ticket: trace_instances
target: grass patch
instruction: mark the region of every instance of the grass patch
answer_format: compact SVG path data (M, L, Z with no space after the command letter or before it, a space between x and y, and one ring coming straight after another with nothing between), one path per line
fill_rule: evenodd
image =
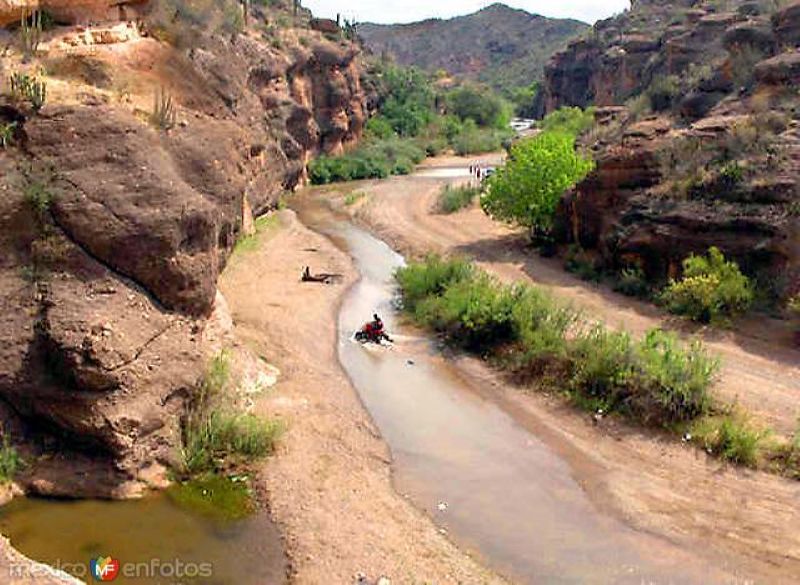
M447 214L454 213L472 205L476 198L480 195L481 191L479 187L468 185L453 186L448 184L442 190L439 195L438 204L440 211Z
M273 451L275 443L283 428L279 422L265 420L255 415L224 408L224 395L230 384L230 370L229 355L223 351L211 361L184 418L183 425L183 443L182 456L184 473L191 478L211 473L220 473L241 467L253 460L266 456Z
M700 420L693 428L693 436L695 441L709 453L729 462L753 468L757 467L767 447L765 439L770 435L768 431L757 428L739 412Z
M345 196L344 201L345 206L352 206L354 205L363 199L367 197L366 192L362 191L356 191L349 193Z
M216 475L208 475L171 486L166 492L168 497L177 505L211 518L227 521L240 519L248 516L255 511L255 506L252 492L247 482L237 477L232 478Z
M278 215L271 213L258 217L255 221L255 232L251 234L239 238L234 248L233 254L239 254L251 252L257 250L262 242L262 236L278 227L279 223Z

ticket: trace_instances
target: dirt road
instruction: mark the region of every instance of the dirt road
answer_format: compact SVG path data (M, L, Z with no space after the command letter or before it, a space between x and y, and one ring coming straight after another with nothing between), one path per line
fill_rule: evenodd
M597 504L624 517L634 526L661 534L692 547L707 549L761 577L765 583L795 583L800 572L800 482L727 466L671 438L610 423L594 426L587 417L567 408L559 398L527 393L509 387L481 364L466 358L459 358L462 365L490 395L574 464L576 475ZM587 284L565 272L557 265L525 250L520 233L489 220L477 208L446 216L435 212L436 197L444 182L464 179L446 179L442 170L420 177L402 177L329 189L326 196L403 253L417 255L432 251L466 254L505 280L531 280L547 287L592 317L639 334L652 327L673 325L656 308ZM710 331L702 332L710 350L723 357L723 372L714 392L726 400L734 400L780 431L787 433L793 431L800 408L800 360L795 352L755 339ZM344 193L357 190L367 194L354 205L344 205ZM449 159L444 166L464 165L468 162Z
M395 584L504 583L439 534L430 520L393 490L391 481L390 454L338 363L335 349L336 317L341 297L356 276L349 258L326 239L302 227L291 212L282 212L279 229L253 250L235 255L219 282L233 316L236 339L282 371L278 384L256 403L256 411L285 420L289 426L276 455L266 463L257 481L265 487L272 512L286 539L294 584L355 584L357 572L365 573L371 584L384 574ZM342 282L332 285L299 282L301 270L307 264L312 270L343 274Z

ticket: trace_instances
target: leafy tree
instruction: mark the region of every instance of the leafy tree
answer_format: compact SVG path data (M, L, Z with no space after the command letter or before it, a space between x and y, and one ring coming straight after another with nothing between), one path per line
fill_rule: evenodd
M446 97L447 109L449 113L457 116L462 120L472 120L480 126L506 127L510 119L510 108L501 98L488 89L474 85L464 85L450 92Z
M563 193L585 177L594 167L593 161L576 151L573 136L563 132L544 132L535 137L521 141L512 146L508 162L491 177L488 184L488 191L481 201L482 207L487 214L495 218L530 228L532 233L549 232L557 205Z

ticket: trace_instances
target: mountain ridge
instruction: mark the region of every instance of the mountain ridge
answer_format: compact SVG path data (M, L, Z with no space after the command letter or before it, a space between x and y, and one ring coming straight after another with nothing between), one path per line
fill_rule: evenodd
M528 85L542 78L545 64L553 54L565 48L571 39L590 27L586 24L572 19L554 19L496 3L476 12L447 19L433 18L411 23L393 24L362 23L358 25L358 32L367 49L376 54L389 54L401 65L414 65L431 72L443 70L453 75L487 83L497 89L507 90Z

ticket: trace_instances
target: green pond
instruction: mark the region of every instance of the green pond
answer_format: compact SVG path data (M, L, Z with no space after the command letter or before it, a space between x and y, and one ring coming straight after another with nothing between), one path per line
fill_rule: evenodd
M92 500L58 500L18 498L0 509L0 530L16 548L31 558L61 569L86 582L95 582L88 567L91 559L111 557L119 562L120 570L113 583L136 583L162 585L185 583L209 585L265 585L280 584L286 582L286 562L279 533L265 512L257 512L245 518L230 519L231 514L209 514L210 506L197 506L197 489L184 497L172 498L165 494L158 494L139 500L117 502ZM175 502L192 502L191 508Z

